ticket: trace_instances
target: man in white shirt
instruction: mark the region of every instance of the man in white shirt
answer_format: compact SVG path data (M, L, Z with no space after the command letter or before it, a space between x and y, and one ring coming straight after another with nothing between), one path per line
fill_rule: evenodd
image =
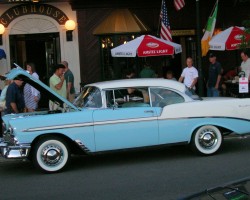
M190 89L196 90L195 86L197 82L198 78L198 73L197 69L193 66L193 61L191 57L188 57L186 60L187 67L183 69L182 73L179 79L179 82L183 82L184 79L184 84Z
M241 64L240 69L245 72L245 77L249 79L247 80L250 80L250 59L247 51L242 51L241 54L242 63Z

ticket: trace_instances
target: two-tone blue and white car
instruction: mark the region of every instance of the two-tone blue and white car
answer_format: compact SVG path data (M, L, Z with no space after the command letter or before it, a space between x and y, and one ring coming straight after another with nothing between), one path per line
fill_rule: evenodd
M188 90L183 84L176 81L161 79L128 79L94 83L85 86L73 104L54 92L50 88L21 69L13 69L5 78L12 79L20 75L25 81L38 89L41 93L41 99L45 95L58 106L57 110L49 110L31 113L10 114L2 117L5 129L0 148L1 156L8 159L29 158L39 169L50 173L62 170L69 161L72 154L91 154L101 152L169 145L182 144L188 144L200 154L209 155L216 153L221 147L224 137L231 135L242 137L250 133L250 99L222 98L200 98Z

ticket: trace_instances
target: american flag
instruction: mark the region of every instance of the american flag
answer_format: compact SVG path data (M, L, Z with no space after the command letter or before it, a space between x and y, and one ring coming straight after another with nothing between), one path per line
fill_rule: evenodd
M167 14L167 10L165 2L165 0L163 0L162 3L161 14L160 12L161 26L160 37L163 39L170 41L172 41L172 38L170 29L170 25L169 20Z
M183 0L174 0L174 7L177 9L175 10L179 10L182 9L185 5L185 1Z

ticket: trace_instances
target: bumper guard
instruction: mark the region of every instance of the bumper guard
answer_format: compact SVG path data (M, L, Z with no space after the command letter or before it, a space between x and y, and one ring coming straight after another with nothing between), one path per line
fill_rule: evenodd
M16 146L12 146L8 145L9 144L5 142L0 140L0 156L1 156L8 159L18 159L27 158L29 154L31 147L29 144L20 145Z

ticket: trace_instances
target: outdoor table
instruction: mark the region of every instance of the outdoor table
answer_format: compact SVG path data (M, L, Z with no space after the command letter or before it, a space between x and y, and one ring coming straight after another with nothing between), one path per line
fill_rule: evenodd
M226 85L228 94L232 97L243 98L249 98L250 96L249 92L247 93L239 93L239 83L237 80L236 82L231 80L226 81L224 82ZM249 87L250 89L250 84Z

